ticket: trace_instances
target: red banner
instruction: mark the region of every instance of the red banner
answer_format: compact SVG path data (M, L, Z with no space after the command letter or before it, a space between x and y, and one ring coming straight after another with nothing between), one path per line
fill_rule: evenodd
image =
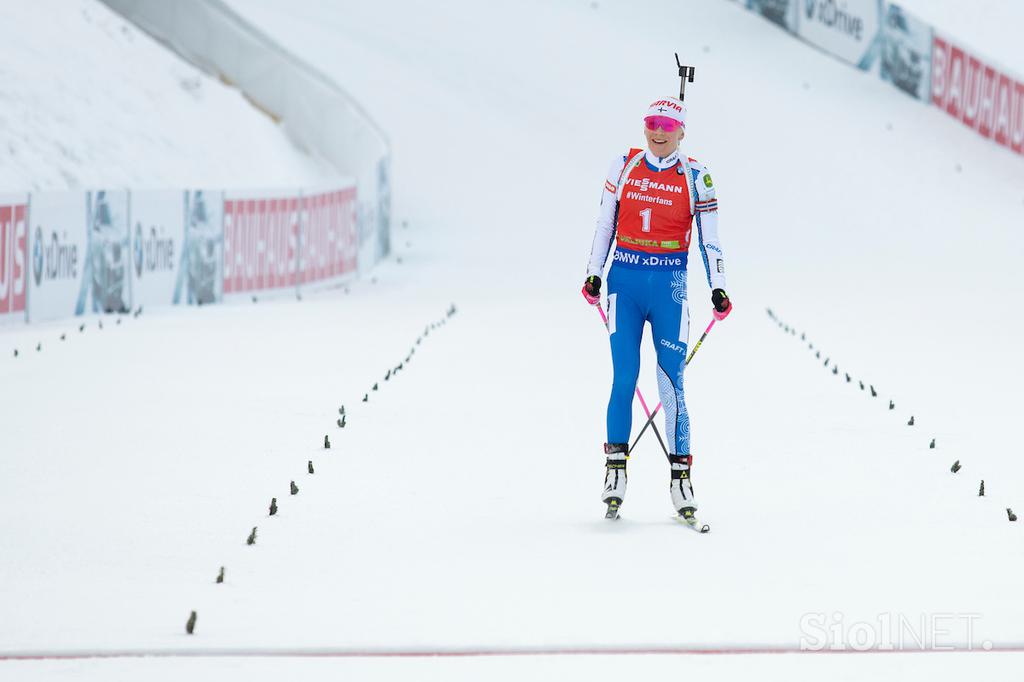
M228 294L289 287L321 281L354 272L358 262L358 239L356 219L356 189L352 187L299 197L269 198L225 198L223 214L224 236L224 294Z
M28 261L27 257L28 227L26 221L27 205L23 203L0 205L0 320L11 319L18 315L23 318L26 304L26 294L28 283Z
M1020 154L1024 154L1024 83L951 42L947 38L936 35L933 42L932 59L932 103L982 135Z
M300 278L300 283L309 283L327 279L354 272L358 262L358 238L356 226L356 188L351 188L311 195L303 198L303 221Z
M228 199L224 201L223 221L224 229L224 290L225 294L296 286L297 282L300 198L296 197L278 198Z

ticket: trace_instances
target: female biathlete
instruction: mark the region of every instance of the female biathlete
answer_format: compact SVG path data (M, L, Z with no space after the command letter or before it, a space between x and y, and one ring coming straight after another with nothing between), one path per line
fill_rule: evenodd
M658 385L669 435L672 503L678 514L691 525L695 522L696 503L690 479L690 424L684 400L683 378L688 342L689 320L687 305L687 260L693 226L712 294L715 319L722 320L732 311L726 288L723 255L717 232L717 206L715 186L706 167L696 160L679 154L678 145L685 135L686 109L680 100L669 97L651 103L644 119L647 150L633 149L613 161L605 183L583 293L590 304L600 304L601 277L613 240L617 243L608 277L607 312L613 367L613 383L607 412L606 477L602 499L608 506L608 516L615 519L626 490L626 465L632 421L632 403L640 366L640 345L644 323L650 321L657 358Z

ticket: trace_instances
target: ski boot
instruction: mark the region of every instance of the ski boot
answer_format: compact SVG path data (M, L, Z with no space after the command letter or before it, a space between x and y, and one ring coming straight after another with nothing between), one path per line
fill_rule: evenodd
M623 501L627 482L626 465L628 457L628 442L619 444L605 444L604 448L606 456L606 472L604 490L601 500L607 504L606 519L618 519L618 510Z
M673 506L677 513L678 519L689 527L702 533L707 533L711 529L705 524L701 524L696 517L697 504L694 495L690 475L690 467L692 460L691 455L668 455L671 469L670 492Z

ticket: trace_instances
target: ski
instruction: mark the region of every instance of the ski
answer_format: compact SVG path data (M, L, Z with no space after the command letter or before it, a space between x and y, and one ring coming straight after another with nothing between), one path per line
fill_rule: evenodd
M674 517L679 522L691 529L702 534L710 532L710 526L705 523L702 524L697 518L691 508L686 508Z
M618 512L620 503L617 499L613 499L607 502L607 510L605 516L606 520L607 519L615 520L620 518Z

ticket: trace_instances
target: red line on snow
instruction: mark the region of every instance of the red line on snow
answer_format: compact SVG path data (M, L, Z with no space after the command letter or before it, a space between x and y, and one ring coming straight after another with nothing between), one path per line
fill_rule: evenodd
M761 655L792 654L803 655L824 654L843 655L866 654L979 653L999 652L1008 653L1024 653L1024 644L1020 643L994 644L989 648L963 645L952 645L948 648L918 649L803 649L791 646L714 646L692 647L683 646L591 647L545 647L458 649L328 649L187 649L48 651L0 652L0 661L110 659L155 657L159 658L418 658L510 657L547 656L710 655Z

